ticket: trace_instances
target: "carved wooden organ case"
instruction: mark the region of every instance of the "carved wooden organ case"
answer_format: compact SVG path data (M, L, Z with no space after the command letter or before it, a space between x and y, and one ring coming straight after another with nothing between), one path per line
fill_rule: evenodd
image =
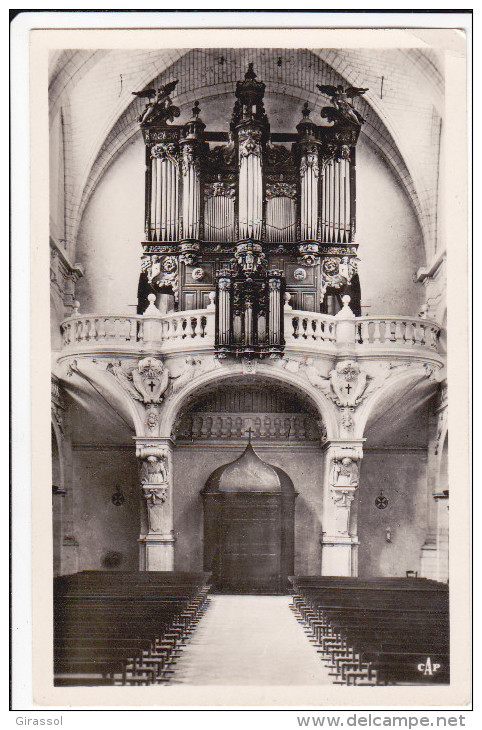
M265 85L257 80L251 63L243 81L237 83L230 131L208 132L201 120L199 104L195 103L191 120L183 125L170 124L180 111L160 89L156 101L149 102L140 118L146 149L145 238L139 292L139 312L146 310L148 293L171 293L176 310L206 309L210 302L210 293L216 290L216 350L220 356L262 357L279 355L283 349L283 309L286 298L293 309L335 313L342 295L349 292L356 315L359 302L355 232L355 149L362 121L356 123L326 107L332 114L333 125L315 125L306 102L295 133L271 133L263 102ZM172 90L176 81L162 88Z

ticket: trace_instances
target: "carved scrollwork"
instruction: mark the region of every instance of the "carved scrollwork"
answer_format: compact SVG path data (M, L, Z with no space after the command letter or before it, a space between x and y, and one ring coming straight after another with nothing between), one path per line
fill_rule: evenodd
M266 198L271 199L277 197L286 197L294 200L297 196L296 185L291 183L278 181L278 182L267 183L266 188Z
M151 158L164 159L168 159L168 158L176 164L178 160L178 146L174 143L157 143L151 147L150 154Z
M161 256L155 255L144 256L141 262L142 271L146 273L148 278L149 283L154 285L158 289L171 288L175 299L177 301L179 284L178 281L178 262L176 257L172 255Z
M234 182L224 181L215 181L217 182L207 183L204 186L204 195L205 199L207 199L221 196L228 197L234 199L235 196L236 186Z

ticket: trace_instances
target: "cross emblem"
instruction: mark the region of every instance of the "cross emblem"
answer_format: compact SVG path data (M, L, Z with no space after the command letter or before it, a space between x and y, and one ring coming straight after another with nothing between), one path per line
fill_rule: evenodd
M155 381L151 380L148 383L149 388L150 386L151 393L152 393L154 389L156 384Z
M251 443L251 440L252 430L250 426L248 429L248 442Z
M352 387L349 382L345 387L346 387L346 390L349 395L350 393L350 392L352 388Z
M375 504L378 509L385 509L388 505L388 498L383 495L383 492L380 492L380 494L375 500Z

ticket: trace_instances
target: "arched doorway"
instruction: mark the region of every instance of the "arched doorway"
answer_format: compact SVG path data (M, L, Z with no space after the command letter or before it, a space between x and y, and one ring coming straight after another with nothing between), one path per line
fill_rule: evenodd
M233 461L243 453L250 428L252 446L262 460L282 470L290 477L299 496L296 500L294 551L294 572L301 575L319 574L321 562L320 534L322 530L324 455L321 445L326 437L325 422L315 404L304 392L293 384L272 378L259 371L254 376L241 373L227 378L218 378L198 388L189 399L184 400L183 408L175 416L171 438L175 445L173 449L173 526L175 539L174 562L176 570L204 570L204 514L202 492L211 474L221 466Z
M294 514L296 493L291 479L284 471L265 462L256 453L249 442L243 454L235 460L216 469L209 477L201 493L204 504L204 569L212 572L214 589L221 592L266 593L284 593L288 586L288 576L294 573Z

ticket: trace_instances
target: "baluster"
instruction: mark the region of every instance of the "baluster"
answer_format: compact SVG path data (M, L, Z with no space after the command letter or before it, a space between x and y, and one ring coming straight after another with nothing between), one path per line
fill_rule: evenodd
M106 335L106 328L105 330L106 318L104 317L100 317L97 321L97 336L98 340L105 339Z
M336 322L330 322L329 325L329 340L332 342L336 342L336 336L337 338L336 329Z
M394 326L395 324L394 331L395 341L404 344L406 341L406 323L402 321L398 320L394 322Z
M137 338L138 342L144 342L144 323L142 319L137 319Z
M405 341L411 345L415 345L416 341L415 336L415 323L413 322L407 321L405 324Z
M308 321L306 317L303 317L302 322L302 335L303 339L307 339L308 335L307 331L308 327L307 328L308 322Z
M195 326L194 327L194 331L193 336L196 337L203 337L202 317L199 315L195 318L194 322Z
M121 322L122 327L121 328L121 339L125 341L129 341L130 329L130 320L127 318L123 318Z
M373 342L376 343L378 342L381 343L385 342L386 336L386 322L383 320L372 320L373 328Z
M438 351L438 345L439 335L440 331L438 327L432 327L434 326L430 327L430 347L436 351Z
M177 340L182 339L183 335L183 318L179 316L172 318L171 323L173 327L172 339Z
M89 339L90 325L90 320L91 319L87 318L83 321L82 333L81 334L81 339L84 341L88 341Z
M313 340L318 341L322 339L321 326L321 321L318 317L314 317L312 321L313 336Z
M130 341L134 341L134 343L137 339L136 335L137 333L137 324L136 320L133 318L128 320L129 326L129 328L127 338Z
M197 415L193 418L192 435L192 439L196 439L201 437L201 431L203 423L203 420L199 415L195 414Z
M298 339L299 335L299 317L295 317L291 319L292 329L292 336L294 339Z

